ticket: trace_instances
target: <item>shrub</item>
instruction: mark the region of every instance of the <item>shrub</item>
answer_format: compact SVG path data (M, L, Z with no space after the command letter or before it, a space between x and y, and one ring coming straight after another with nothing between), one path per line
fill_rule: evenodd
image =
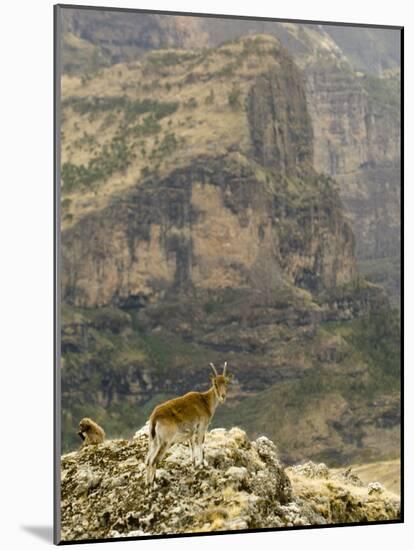
M190 97L188 101L184 103L184 107L187 109L194 109L199 105L194 97Z
M61 202L61 208L64 210L70 209L69 208L72 202L70 198L64 198Z
M178 145L178 141L174 133L167 133L164 138L159 147L160 152L164 153L169 154L174 151L177 147Z
M237 87L233 87L231 91L228 95L228 102L230 106L233 110L238 110L241 106L240 98L241 92Z
M180 141L174 133L168 132L164 137L157 148L152 151L151 156L152 159L159 158L167 156L171 154L179 147Z
M89 185L99 180L105 180L115 172L123 170L129 165L132 159L132 152L130 148L123 137L117 135L112 140L110 144L103 147L101 153L90 159L87 165L77 165L67 162L63 164L61 174L64 191L70 192L82 186Z
M156 52L151 55L147 57L149 64L160 67L167 66L172 66L188 61L193 60L198 57L198 55L190 52L181 52L170 51L166 52Z
M140 136L144 136L158 133L161 129L160 125L152 113L143 119L143 123L132 127L127 130L127 133L132 135L136 137Z
M215 96L214 91L215 90L211 89L209 94L206 98L205 100L205 104L209 105L214 103L215 100Z
M126 124L133 122L137 116L146 113L152 113L155 119L158 120L166 116L170 115L178 109L178 102L163 102L147 98L132 100L125 96L93 96L91 97L71 97L63 102L63 106L69 106L76 112L82 115L88 114L93 115L105 112L124 112L124 120Z
M398 78L381 78L369 75L366 75L361 81L371 100L383 106L387 106L392 109L397 113L399 112L400 100L400 82Z
M231 62L226 65L219 70L217 71L216 76L219 77L225 77L232 76L237 68L238 66L238 62Z
M261 45L266 42L260 37L256 37L252 39L246 39L243 44L243 49L242 56L257 55L261 55L262 51Z

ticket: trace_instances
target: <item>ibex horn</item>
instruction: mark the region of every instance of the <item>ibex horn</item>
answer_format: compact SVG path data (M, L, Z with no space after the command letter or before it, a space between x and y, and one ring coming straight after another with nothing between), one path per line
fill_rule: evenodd
M227 366L227 360L224 364L223 372L223 376L227 375L226 374Z
M215 376L219 376L218 375L217 371L213 363L210 362L210 365L213 371Z

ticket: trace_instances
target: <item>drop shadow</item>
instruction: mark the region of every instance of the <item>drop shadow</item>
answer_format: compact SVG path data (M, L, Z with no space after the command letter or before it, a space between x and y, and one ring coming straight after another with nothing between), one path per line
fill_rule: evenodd
M35 526L21 525L21 529L35 536L40 539L53 544L53 526Z

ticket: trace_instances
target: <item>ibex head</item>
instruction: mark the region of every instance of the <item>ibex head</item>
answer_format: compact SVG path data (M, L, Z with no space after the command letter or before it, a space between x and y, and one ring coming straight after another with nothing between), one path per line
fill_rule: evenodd
M223 368L223 373L219 375L213 363L209 363L212 369L214 374L210 376L215 392L220 403L222 403L225 401L227 390L227 386L231 379L232 379L232 375L227 375L227 362L225 362Z

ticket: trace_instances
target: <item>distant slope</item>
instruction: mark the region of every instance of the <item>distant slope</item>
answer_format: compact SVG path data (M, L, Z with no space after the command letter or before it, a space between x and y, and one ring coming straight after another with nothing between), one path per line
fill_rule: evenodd
M380 75L385 71L391 69L399 68L400 64L400 38L399 33L391 29L370 28L334 26L324 26L325 31L332 37L348 58L355 69L362 72L374 75Z
M400 493L400 470L401 464L399 459L395 460L371 463L360 465L352 466L352 472L356 474L364 483L369 483L377 481L381 483L387 490L399 495Z

